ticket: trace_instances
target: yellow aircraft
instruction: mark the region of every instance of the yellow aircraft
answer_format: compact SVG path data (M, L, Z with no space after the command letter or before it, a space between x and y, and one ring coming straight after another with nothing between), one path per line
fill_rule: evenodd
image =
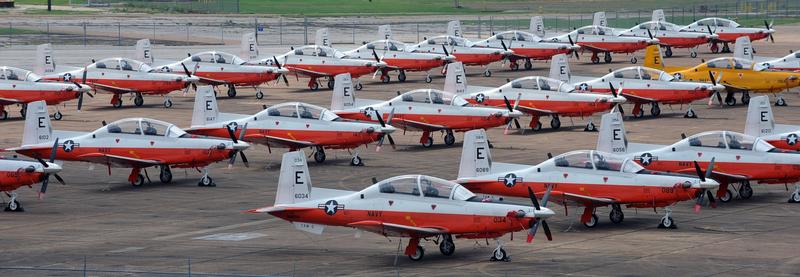
M662 70L671 74L677 79L681 80L719 83L725 86L727 91L724 103L730 106L737 104L733 93L738 92L742 93L741 100L746 106L749 102L749 92L770 93L777 93L776 106L785 106L786 102L779 93L800 85L800 73L788 72L769 71L762 68L754 68L754 62L748 59L733 57L723 57L714 59L692 67L683 67L667 66L662 58L660 49L656 44L646 49L644 66ZM720 95L717 91L716 98L721 104L722 100ZM740 47L737 42L736 47Z

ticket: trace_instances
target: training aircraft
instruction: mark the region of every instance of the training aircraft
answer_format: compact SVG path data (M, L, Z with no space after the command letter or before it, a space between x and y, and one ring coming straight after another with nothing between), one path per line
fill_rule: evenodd
M665 208L665 214L660 221L659 228L677 228L671 215L672 207L679 201L696 200L695 208L698 212L708 195L710 205L716 205L711 190L718 188L719 184L709 179L710 171L704 172L697 166L697 175L673 174L646 170L631 159L601 151L587 150L573 151L556 156L536 165L530 165L499 163L492 160L487 136L484 130L473 130L466 133L464 141L457 183L476 193L516 197L523 197L551 190L551 202L564 205L573 204L585 207L580 221L588 228L596 227L599 217L595 214L598 207L612 206L609 218L614 223L621 223L624 218L622 205L632 208ZM610 118L621 120L620 113L611 113L603 116L603 123L608 123ZM602 130L607 125L600 125Z
M774 44L774 39L773 35L775 31L770 23L764 20L765 28L752 28L742 27L737 22L727 19L712 17L698 20L688 25L681 28L681 31L704 32L710 28L712 32L719 36L711 42L710 50L714 53L718 53L720 49L717 43L723 43L722 53L730 53L729 43L738 43L738 37L746 37L751 41L769 38Z
M52 128L45 103L41 100L28 105L21 147L6 149L37 159L51 155L51 146L54 140L60 141L55 160L78 161L106 165L110 176L111 167L132 168L128 181L135 186L141 186L149 176L141 174L142 170L157 165L160 169L160 182L169 183L172 179L171 168L203 168L203 176L197 185L204 186L214 186L213 180L208 174L207 165L230 158L229 165L233 164L238 153L249 147L248 143L239 141L233 134L229 140L193 138L178 127L169 123L147 118L127 118L110 123L92 132L57 131ZM246 157L241 153L243 161L247 164Z
M37 59L37 67L45 70L41 72L43 80L79 83L88 85L96 91L100 90L112 93L111 105L116 108L120 108L123 102L122 95L127 94L132 95L135 106L142 106L144 102L143 95L164 95L164 107L169 108L174 104L168 94L173 91L188 89L189 85L197 82L198 78L190 74L188 70L183 70L182 74L162 73L155 72L150 66L141 61L120 57L102 59L97 61L93 60L91 64L82 68L72 67L56 67L50 44L44 44L37 48L37 57L51 57L47 59Z
M474 129L489 128L510 124L512 120L522 116L520 112L515 110L508 104L505 109L485 107L473 107L464 99L447 88L443 91L432 89L419 89L400 94L396 97L388 101L378 100L356 99L348 83L333 92L331 110L339 116L345 119L386 123L402 130L419 130L423 132L419 142L426 148L433 146L433 138L430 132L441 131L445 134L444 139L445 144L449 146L455 143L454 131L466 131ZM455 74L448 71L447 78L456 78ZM458 62L450 65L461 66Z
M660 104L675 105L689 104L683 117L690 118L696 118L698 114L691 108L691 103L697 100L704 99L725 89L725 86L715 83L719 82L711 78L712 84L697 82L681 81L668 73L657 69L639 66L633 66L615 70L601 77L571 76L568 71L570 67L564 67L568 74L560 74L560 80L571 82L578 91L601 93L609 93L624 96L627 101L635 105L631 114L636 118L642 118L644 114L643 105L647 104L651 105L650 114L655 117L661 114ZM650 47L658 49L658 45Z
M272 206L249 210L250 213L266 213L290 222L299 230L320 235L326 226L334 226L355 228L357 239L365 230L386 237L399 237L398 248L402 245L402 238L410 238L404 252L412 261L420 261L426 253L420 242L432 239L444 256L451 256L455 250L454 238L473 239L493 239L498 243L491 256L491 261L509 261L508 256L500 239L503 235L528 229L528 243L532 242L540 222L548 239L552 240L550 229L545 220L555 213L546 207L548 194L544 195L542 206L535 197L530 197L534 207L513 204L497 203L488 198L481 198L454 182L423 175L402 175L380 181L374 180L372 185L360 191L354 191L318 188L312 185L304 153L300 150L283 155L276 196Z
M567 58L566 54L557 54L551 62L550 78L533 76L515 79L499 87L468 86L462 68L457 68L456 64L450 65L448 70L454 70L453 74L457 74L456 78L446 79L456 82L449 87L456 87L455 91L472 104L500 107L511 105L517 110L530 115L533 117L529 125L535 131L542 128L539 118L543 116L551 116L550 126L554 129L558 129L561 125L560 117L590 117L594 114L612 109L614 106L626 102L625 98L617 95L588 93L576 93L575 86L558 80L560 74L569 74ZM590 120L585 129L587 131L596 131L595 125ZM510 99L514 100L506 104Z
M646 51L644 66L657 69L663 70L673 75L676 79L681 80L707 82L719 77L716 82L726 87L726 96L724 102L731 107L737 103L733 93L742 93L741 100L746 105L749 101L751 92L778 93L776 102L776 106L785 106L786 102L779 92L800 86L800 72L787 72L771 71L755 68L752 59L742 58L751 55L752 50L748 37L740 37L735 45L737 54L732 57L723 57L714 59L693 67L685 67L667 66L662 58L659 47L649 47ZM717 100L722 104L722 99L720 93L715 93Z
M41 76L30 71L18 68L6 66L0 67L0 120L5 120L10 116L5 106L17 104L23 105L20 113L24 117L27 103L41 100L56 107L56 112L52 115L54 119L61 120L63 116L61 112L58 104L75 99L79 99L79 108L82 103L82 95L90 91L90 87L77 84L66 84L50 82L43 82Z
M778 149L761 138L730 131L709 131L687 137L682 134L683 139L670 145L627 143L623 121L613 121L609 128L601 128L598 136L597 150L617 154L631 158L647 169L651 170L690 174L696 171L695 163L708 167L710 163L714 164L711 177L720 184L716 197L723 202L728 202L732 199L733 191L731 187L736 188L734 183L740 183L737 190L740 198L747 199L752 198L753 190L749 182L754 181L764 184L788 184L800 181L800 152ZM796 189L792 199L800 199Z
M624 53L629 54L645 48L650 45L659 45L659 40L651 35L647 38L643 38L623 36L618 36L613 28L606 27L605 18L596 13L593 21L593 25L586 26L578 28L566 34L543 39L546 41L575 44L579 45L582 49L587 50L592 52L591 62L597 64L601 61L597 53L604 53L604 61L609 64L612 60L611 53ZM635 56L631 56L630 62L635 64L638 60Z
M758 62L755 66L755 68L760 68L770 70L781 71L785 71L800 72L800 52L790 51L790 54L781 58L776 58L758 57Z
M64 184L63 180L57 173L61 171L62 167L54 162L56 148L58 147L58 141L56 140L51 149L49 162L39 158L38 161L27 161L12 159L0 159L0 190L8 195L10 199L6 206L5 211L10 212L23 212L24 210L21 204L17 199L17 193L14 191L23 186L30 186L37 183L41 183L41 188L39 192L40 199L44 196L49 182L49 178L52 174L60 183Z
M543 21L540 16L534 16L531 20L531 32L516 30L506 31L495 34L489 38L471 43L473 47L477 47L501 49L507 49L513 51L513 54L508 56L510 70L518 70L520 66L519 61L524 60L524 66L525 70L531 70L533 66L532 60L549 60L554 56L560 54L568 54L574 52L577 58L577 51L581 47L571 42L570 44L560 43L555 43L542 40L544 34Z
M697 32L682 30L682 26L664 21L663 10L653 10L653 17L651 21L645 22L637 25L631 28L618 31L618 34L622 36L632 36L644 38L649 38L651 35L659 40L660 46L665 49L664 53L667 58L672 57L673 53L672 48L685 48L689 49L691 58L697 58L697 46L717 40L720 36L713 33L709 25L707 31Z
M288 83L284 75L290 71L277 67L247 64L245 60L233 54L219 51L207 51L193 54L189 53L187 58L180 61L169 61L153 60L149 41L145 39L139 42L145 47L137 47L138 56L148 56L152 67L158 72L184 72L198 78L199 82L216 87L221 85L228 86L227 96L232 98L237 96L236 86L246 86L254 88L256 99L261 99L265 96L259 85L275 80L283 76L287 87ZM243 34L243 44L251 43L248 35L255 37L251 34ZM187 66L192 68L190 74Z
M450 21L448 25L447 35L438 36L427 38L417 44L407 47L408 51L426 53L432 53L448 55L452 54L458 61L465 65L474 66L484 66L485 69L483 73L485 77L490 77L492 73L488 66L489 64L503 60L514 54L514 51L506 48L499 49L479 47L462 37L459 21Z
M284 67L298 75L302 75L310 77L308 85L309 89L314 90L318 90L320 86L318 78L327 78L327 85L329 89L334 89L334 76L341 74L348 73L354 78L372 73L376 73L387 67L387 62L382 61L376 54L371 55L369 59L362 59L355 57L350 57L345 53L331 47L331 42L328 35L328 28L317 29L315 44L303 46L295 48L283 55L255 60L251 62L262 65L276 66L280 68ZM360 90L364 87L357 78L355 88Z
M406 72L424 71L427 74L425 80L428 84L433 81L429 71L435 68L441 67L454 60L456 56L450 55L445 51L446 54L424 53L420 53L408 51L409 46L402 42L392 39L392 34L389 25L382 25L378 27L381 39L370 42L366 42L361 46L355 49L343 52L348 57L367 60L375 58L386 63L386 67L380 70L382 82L387 83L390 81L389 71L398 71L398 81L405 82L406 78Z
M244 141L266 145L271 151L271 147L285 147L293 151L301 148L310 147L314 148L314 160L319 163L324 162L326 157L324 149L353 149L377 141L381 146L384 137L395 131L395 127L376 124L344 121L331 111L318 106L300 102L279 103L253 115L226 113L220 112L212 90L207 89L197 91L192 119L192 127L184 130L190 134L225 138L230 137L231 132L240 137ZM342 86L346 83L352 83L348 75L337 75L336 86ZM351 160L351 165L364 165L356 150ZM391 145L395 143L389 138Z

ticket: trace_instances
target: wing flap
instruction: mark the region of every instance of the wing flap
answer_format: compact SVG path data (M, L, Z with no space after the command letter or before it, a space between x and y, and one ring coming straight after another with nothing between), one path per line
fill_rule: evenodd
M366 221L361 221L348 224L348 226L375 233L386 236L399 236L422 237L428 237L447 233L446 229L434 227L420 227L375 221L368 220Z

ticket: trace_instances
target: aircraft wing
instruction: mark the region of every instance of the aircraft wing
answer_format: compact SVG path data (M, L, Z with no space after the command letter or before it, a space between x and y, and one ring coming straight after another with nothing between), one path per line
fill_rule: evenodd
M57 138L61 138L62 142L65 138L70 138L85 135L89 132L71 131L53 130L52 136L50 137Z
M634 102L642 102L649 103L656 102L655 99L643 97L638 96L626 93L622 93L621 95L627 99Z
M313 187L310 195L311 199L326 199L339 197L349 195L355 193L352 191L346 190L332 189Z
M717 180L721 179L734 180L747 180L751 178L748 176L736 174L732 174L718 171L714 170L712 173L712 179L717 179ZM692 174L696 174L696 172L694 168L684 168L686 169L676 171L676 173Z
M403 127L410 127L415 129L431 131L436 131L446 129L448 128L446 126L430 124L417 121L410 120L398 118L392 119L391 125L402 128Z
M627 147L627 153L644 152L650 151L661 148L665 147L665 145L652 144L634 143L629 143Z
M107 164L112 165L118 167L137 167L141 168L153 166L163 164L162 162L154 160L147 160L128 157L98 153L88 153L77 157L84 161L102 164Z
M228 83L228 82L221 80L213 79L205 77L199 76L195 76L199 78L200 82L211 85L223 85Z
M303 207L299 207L277 206L267 206L269 207L265 207L247 210L246 212L251 213L267 213L283 211L304 211L315 210L319 208Z
M582 76L578 76L572 75L571 77L570 75L569 83L576 84L592 81L592 80L597 79L596 77Z
M609 52L608 49L601 48L590 45L583 44L579 44L581 47L589 50L595 52Z
M321 72L294 67L291 67L290 70L296 73L302 74L311 77L325 77L329 76L329 75L323 72Z
M465 93L474 93L486 91L494 89L494 87L476 86L467 86L465 90Z
M776 133L781 133L796 132L800 131L800 125L777 124L776 124L774 126L773 132Z
M505 172L516 171L526 169L531 167L530 165L518 164L509 163L493 162L491 168L491 173Z
M550 201L555 202L571 202L576 203L583 206L604 206L616 203L618 202L614 199L602 197L594 197L590 196L564 192L558 191L551 191L550 197ZM545 192L536 193L537 197L540 198L544 196Z
M9 105L22 103L22 101L16 99L8 98L0 98L0 105Z
M222 121L232 121L248 117L252 116L250 115L243 114L229 113L219 113L217 117L217 122Z
M360 107L369 106L385 102L386 101L381 100L365 99L357 99L359 98L355 99L354 106L356 107Z
M130 93L137 92L135 91L130 89L117 87L113 86L96 83L92 83L92 84L95 88L111 92L117 94Z
M275 145L279 145L285 147L294 149L307 147L315 145L313 142L307 141L295 140L291 139L272 136L259 134L251 134L245 136L245 140L252 141L261 144Z
M541 115L550 115L556 113L556 112L548 110L539 109L520 105L516 109L522 112L530 114Z
M375 233L386 236L403 236L426 237L434 236L447 233L447 229L426 227L420 227L383 222L379 221L365 220L367 221L361 221L348 224L348 226Z

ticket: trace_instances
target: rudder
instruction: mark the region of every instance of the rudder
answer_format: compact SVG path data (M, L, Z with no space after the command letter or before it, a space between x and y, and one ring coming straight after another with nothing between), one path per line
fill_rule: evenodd
M37 46L36 61L34 67L34 73L41 75L45 75L55 72L56 65L53 56L52 45L48 43L46 44L42 44Z
M212 86L198 86L196 93L191 125L194 126L200 126L217 121L219 114L218 106Z
M599 129L598 138L596 149L604 152L618 154L622 154L627 152L628 141L627 140L622 115L617 112L603 114L601 121L601 125Z
M559 54L552 57L550 70L549 77L555 79L565 82L570 82L571 74L566 54Z
M149 39L142 39L137 41L136 46L136 59L148 65L152 65L154 61L154 57L152 55L152 47L151 43Z
M758 137L774 134L774 117L771 108L768 96L758 96L751 98L748 106L746 122L744 132L747 135Z
M283 154L275 201L275 205L282 204L290 204L310 200L312 186L304 151L294 151Z
M464 138L458 176L459 179L464 178L475 177L491 173L492 160L489 147L488 137L484 129L478 129L466 132Z
M661 48L657 45L652 45L647 47L645 51L644 66L650 68L661 69L665 68L664 60L661 54Z
M25 120L25 124L23 132L22 145L31 145L54 140L52 136L52 127L46 103L43 101L36 101L27 104L27 108Z
M464 94L466 91L467 82L465 73L463 65L461 62L455 62L447 65L447 71L446 78L443 90L449 92L457 94Z

